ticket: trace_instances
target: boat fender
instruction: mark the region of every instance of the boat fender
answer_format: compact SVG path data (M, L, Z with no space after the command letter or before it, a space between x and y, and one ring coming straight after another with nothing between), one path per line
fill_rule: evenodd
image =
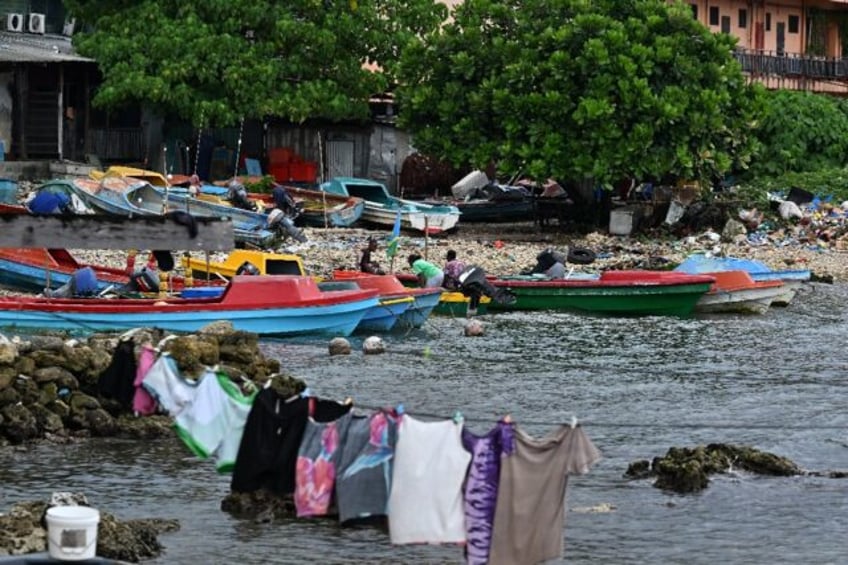
M594 262L596 258L596 254L590 249L579 247L573 247L568 250L567 261L574 264L590 264Z

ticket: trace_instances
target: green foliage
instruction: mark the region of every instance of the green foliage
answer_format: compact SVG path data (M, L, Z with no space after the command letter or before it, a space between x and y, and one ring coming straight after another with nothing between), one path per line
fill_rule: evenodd
M308 118L363 119L369 116L368 100L373 94L385 91L393 80L394 62L410 39L434 29L444 18L446 9L432 0L367 0L343 2L312 0L66 0L70 12L89 25L73 39L80 53L97 60L105 80L95 96L95 104L114 109L129 103L147 103L162 113L187 119L197 126L233 125L243 118L260 118L273 114L299 123ZM381 73L363 66L367 65L383 67Z
M764 97L764 109L757 133L761 146L758 156L752 160L748 176L755 178L760 176L773 177L789 172L801 172L845 166L848 153L848 106L846 101L833 97L802 92L781 90L767 93Z
M255 182L244 182L245 189L249 192L258 193L271 193L276 182L272 175L264 175L262 178Z
M651 0L466 0L455 12L453 21L404 51L399 72L400 121L414 134L418 149L460 165L483 166L494 160L503 172L522 171L537 178L553 177L575 180L592 177L603 183L627 177L659 177L669 173L688 178L709 178L731 168L745 168L754 146L750 136L759 90L748 87L731 53L735 40L725 34L713 34L693 19L690 6Z
M848 168L838 167L836 168L827 168L809 172L792 172L774 176L763 176L741 183L736 190L740 199L763 208L767 204L768 192L786 195L792 187L804 189L822 198L832 197L833 201L840 202L848 200Z

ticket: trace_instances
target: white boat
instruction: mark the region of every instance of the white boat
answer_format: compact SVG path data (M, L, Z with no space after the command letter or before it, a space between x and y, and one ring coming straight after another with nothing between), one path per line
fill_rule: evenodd
M346 177L337 177L321 185L320 189L329 193L362 198L365 202L365 208L361 216L361 220L393 228L399 211L401 216L401 228L431 234L436 234L452 230L457 224L461 214L457 207L450 205L439 205L405 200L391 195L383 184L372 180Z
M784 283L778 280L770 281L754 281L746 271L718 271L710 273L702 273L715 277L716 281L708 292L699 299L695 306L695 311L701 313L722 313L761 314L765 313L776 299L784 294Z

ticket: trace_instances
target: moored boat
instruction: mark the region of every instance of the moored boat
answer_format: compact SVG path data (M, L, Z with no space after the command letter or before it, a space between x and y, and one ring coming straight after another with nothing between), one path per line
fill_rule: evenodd
M432 314L444 315L456 317L465 317L469 315L469 306L472 299L460 292L443 291L439 301ZM487 296L482 296L476 309L476 315L487 314L489 304L492 300Z
M455 206L429 204L402 199L391 195L383 184L372 180L346 177L337 177L321 185L320 189L330 193L361 198L365 201L362 220L388 227L393 227L399 212L401 219L401 228L432 234L436 234L448 231L455 227L460 218L460 212Z
M754 281L768 281L779 280L784 283L783 292L772 301L771 306L788 306L803 284L811 280L812 273L808 269L774 270L758 260L729 257L710 256L703 254L693 254L686 258L681 264L676 267L675 271L695 274L734 270L747 271Z
M605 271L596 279L547 280L500 279L489 280L493 286L508 290L515 296L515 302L500 304L493 302L489 304L489 310L566 310L613 315L662 315L687 316L691 314L698 300L709 290L714 278L707 275L690 275L681 273L635 270Z
M386 296L380 295L378 304L366 312L356 329L357 332L388 332L400 327L400 317L414 305L414 298L410 296ZM322 290L348 290L361 288L355 280L324 281L317 283Z
M191 273L195 280L211 279L218 275L228 279L234 277L245 263L252 265L258 274L266 275L297 275L306 276L306 272L300 257L292 254L281 254L254 250L236 249L231 251L225 260L215 262L186 256L182 257L182 265L185 271Z
M425 323L439 302L443 288L412 288L406 287L393 275L377 275L347 270L334 270L333 279L339 281L354 281L363 289L374 289L379 291L381 298L409 296L414 297L414 303L407 311L402 314L399 320L399 326L410 328L419 328Z
M299 205L300 213L298 220L302 224L313 227L350 227L361 218L365 208L365 201L361 198L353 196L345 196L325 191L305 189L300 187L284 186L291 198ZM248 195L251 200L259 200L267 207L274 205L272 195L252 193Z
M176 297L160 299L87 298L77 299L34 297L0 297L0 326L16 330L63 330L87 333L98 331L123 330L141 327L155 327L174 332L194 332L214 321L229 320L235 329L259 334L284 336L310 334L345 335L352 333L366 312L378 303L377 290L353 290L321 291L310 277L280 275L276 276L238 276L233 278L221 294L209 297L193 298Z
M784 291L782 281L778 280L764 281L754 281L747 271L717 271L708 274L715 278L715 282L709 291L702 296L695 305L695 311L703 313L720 313L763 314L768 310L774 300L782 295Z

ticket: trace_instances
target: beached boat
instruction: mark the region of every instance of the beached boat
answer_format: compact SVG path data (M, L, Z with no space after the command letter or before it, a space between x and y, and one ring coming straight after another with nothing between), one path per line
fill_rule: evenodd
M219 276L228 279L234 277L242 266L248 263L256 269L256 273L266 275L293 275L306 276L306 272L301 259L298 255L273 253L255 250L236 249L231 251L224 261L208 261L204 259L185 256L181 259L184 271L191 274L195 280L213 279Z
M673 270L692 274L707 273L720 271L741 270L748 272L754 281L766 281L779 280L784 283L783 292L773 300L771 306L787 306L792 300L804 283L811 280L812 272L807 269L781 270L773 270L760 261L740 258L708 256L704 254L692 254Z
M365 209L365 201L361 198L353 196L345 196L324 191L307 189L298 187L285 186L286 191L299 207L298 223L313 227L350 227L360 219ZM262 202L264 207L274 207L273 195L264 193L249 193L248 197L252 200Z
M333 281L355 281L362 289L375 289L379 291L381 297L385 298L410 296L414 298L414 302L407 311L402 314L398 322L398 326L409 328L419 328L425 323L439 302L443 289L437 288L410 288L405 286L393 275L377 275L348 270L333 270Z
M68 283L76 271L89 266L95 273L98 292L113 288L118 289L128 284L130 279L127 268L122 269L79 262L70 252L64 249L27 248L0 248L0 285L25 292L42 292L46 287L54 290ZM166 279L169 291L180 291L185 287L186 281L182 276L166 273ZM221 280L215 279L211 284L218 284Z
M629 270L625 271L606 271L595 279L558 279L540 280L536 277L500 279L490 279L492 286L508 290L515 296L515 302L500 304L493 301L489 305L489 310L565 310L614 315L663 315L686 316L692 313L696 303L709 289L714 280L713 276L654 271Z
M89 173L89 177L95 181L99 181L107 177L131 178L146 182L154 186L163 187L167 187L175 184L164 175L155 171L147 170L133 167L121 166L111 166L104 170L94 170ZM180 180L187 178L180 174Z
M37 297L0 297L0 327L16 330L63 330L85 333L146 327L154 327L177 332L194 332L214 321L226 320L232 323L235 329L259 334L284 336L310 334L349 335L356 328L366 311L378 304L377 290L355 290L321 291L311 277L283 276L236 276L220 294L212 297L190 298L177 297L160 299L95 298L69 299Z
M783 282L779 280L763 281L754 281L746 271L716 271L707 275L714 277L715 281L710 290L699 299L695 306L695 311L702 313L720 313L763 314L768 310L773 301L784 294Z
M229 217L232 221L235 242L261 246L270 245L280 237L274 230L269 229L267 216L255 213L246 214L247 211L231 208L212 207L201 201L187 200L188 196L184 194L180 195L168 191L167 195L162 189L153 186L146 181L127 176L107 175L98 180L89 178L59 179L49 181L37 189L74 195L89 207L95 210L118 216L158 216L169 212L184 211L198 217Z
M392 228L399 213L401 218L401 228L434 234L445 232L455 228L460 217L460 212L455 206L430 204L402 199L391 195L383 184L372 180L346 177L337 177L321 185L320 189L329 193L362 198L365 202L362 220Z

